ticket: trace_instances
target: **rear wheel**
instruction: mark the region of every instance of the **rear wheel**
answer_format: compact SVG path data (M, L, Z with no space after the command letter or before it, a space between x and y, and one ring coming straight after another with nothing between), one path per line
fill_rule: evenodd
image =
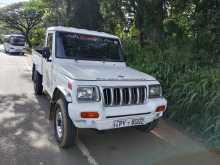
M158 119L156 120L155 120L152 122L145 125L142 125L137 127L139 130L149 132L157 127L159 123L159 119Z
M35 68L35 65L33 65L32 68L32 81L34 81Z
M36 94L38 95L42 95L43 93L42 77L42 75L40 75L36 70L34 73L34 89Z
M75 143L76 139L77 129L73 124L71 120L68 115L67 110L67 108L64 100L63 102L63 99L59 99L56 104L55 107L54 124L54 129L55 137L59 145L59 147L64 148L72 147Z

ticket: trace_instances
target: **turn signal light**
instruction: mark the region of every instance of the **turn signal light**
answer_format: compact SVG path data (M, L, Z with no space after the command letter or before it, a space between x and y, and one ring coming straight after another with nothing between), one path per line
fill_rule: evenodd
M85 118L89 119L94 118L99 118L99 113L97 112L81 112L81 118Z
M156 112L163 112L167 109L166 108L164 105L162 106L157 107Z

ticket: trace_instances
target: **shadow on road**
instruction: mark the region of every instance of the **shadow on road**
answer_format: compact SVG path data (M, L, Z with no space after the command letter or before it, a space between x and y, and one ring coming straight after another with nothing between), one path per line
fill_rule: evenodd
M6 164L15 165L42 165L46 164L50 165L59 165L63 164L67 165L74 164L86 164L86 161L76 147L67 150L63 150L58 147L55 140L53 135L53 131L49 122L48 117L49 102L45 96L37 97L31 94L25 94L21 95L0 95L0 165L8 165Z
M9 95L5 96L0 96L0 153L1 157L0 164L6 164L31 165L35 164L39 165L40 163L49 164L61 164L61 160L65 157L67 157L73 154L72 152L68 154L67 151L63 151L58 148L54 140L53 136L53 132L47 119L48 117L48 107L49 109L48 100L44 97L32 97L25 95ZM60 157L55 156L59 152ZM72 160L68 158L68 161Z
M3 50L2 53L3 51L6 55L11 56L19 56L24 57L25 55L26 54L13 53L5 53Z

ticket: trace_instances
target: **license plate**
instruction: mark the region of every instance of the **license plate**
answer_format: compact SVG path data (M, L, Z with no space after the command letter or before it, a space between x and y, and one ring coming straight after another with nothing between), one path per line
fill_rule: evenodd
M114 128L131 127L130 126L144 125L145 123L145 122L144 118L135 118L133 119L122 119L114 120L113 123Z

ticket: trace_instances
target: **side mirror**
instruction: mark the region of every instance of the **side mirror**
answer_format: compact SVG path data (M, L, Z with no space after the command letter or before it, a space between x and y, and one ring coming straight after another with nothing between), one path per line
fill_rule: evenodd
M50 59L49 58L51 54L50 53L50 49L48 47L44 47L46 48L43 48L42 52L42 56L46 59Z

